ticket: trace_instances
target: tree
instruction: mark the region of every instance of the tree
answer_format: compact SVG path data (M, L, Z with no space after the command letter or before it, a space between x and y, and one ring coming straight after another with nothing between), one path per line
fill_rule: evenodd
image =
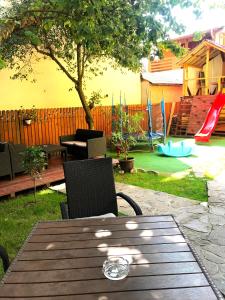
M15 69L14 78L27 79L33 70L33 63L41 58L49 57L71 81L79 97L86 115L86 122L91 130L94 126L91 111L93 101L89 102L85 94L85 79L90 76L96 76L104 71L99 67L99 61L106 61L115 67L121 66L133 70L138 70L140 66L140 59L149 55L152 49L160 50L159 46L164 40L168 47L172 47L174 51L178 51L178 47L174 47L169 41L168 31L180 33L184 27L177 23L172 14L172 8L178 5L185 7L193 5L194 0L169 0L165 1L154 0L46 0L9 0L9 5L0 8L0 67L7 66Z
M32 146L32 147L25 148L27 149L23 152L23 165L25 169L26 172L32 177L34 184L34 198L36 204L36 180L41 177L41 175L45 167L46 165L47 167L47 162L46 155L43 150L42 147L36 147Z

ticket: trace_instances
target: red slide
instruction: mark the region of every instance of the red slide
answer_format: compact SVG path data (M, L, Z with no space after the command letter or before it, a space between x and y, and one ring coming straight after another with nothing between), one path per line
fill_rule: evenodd
M214 102L210 108L208 112L205 120L200 130L196 133L195 137L195 141L198 142L208 142L212 133L214 130L218 120L220 113L221 110L225 104L225 94L220 94L222 93L218 94Z

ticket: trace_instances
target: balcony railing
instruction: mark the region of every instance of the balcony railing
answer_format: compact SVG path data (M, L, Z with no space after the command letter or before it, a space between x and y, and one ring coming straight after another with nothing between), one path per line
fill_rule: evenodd
M225 92L225 76L214 76L212 77L201 77L189 78L184 80L183 89L183 94L186 96L190 95L190 93L189 84L194 85L194 86L196 90L193 95L201 94L199 95L207 95L214 94L220 92Z
M177 68L176 62L179 60L175 57L166 57L168 58L164 58L157 61L153 61L151 62L149 68L151 69L148 71L153 72L163 71L175 69Z

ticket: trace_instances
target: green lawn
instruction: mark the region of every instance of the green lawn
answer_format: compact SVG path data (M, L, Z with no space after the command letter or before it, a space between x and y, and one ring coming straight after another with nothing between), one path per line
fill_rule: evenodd
M154 190L168 193L174 195L192 199L202 201L206 201L208 200L206 183L208 179L204 178L197 178L191 174L181 178L172 177L170 176L156 175L145 173L138 173L134 174L122 174L124 175L117 174L115 175L116 181L141 187Z
M19 196L14 199L12 199L5 201L0 201L0 244L4 245L9 253L10 259L14 258L17 253L30 232L32 228L38 221L43 220L52 220L61 219L61 216L59 206L60 201L65 200L65 195L56 193L48 189L38 192L37 200L38 199L37 203L30 203L33 199L33 194L23 196ZM3 271L0 265L0 278Z

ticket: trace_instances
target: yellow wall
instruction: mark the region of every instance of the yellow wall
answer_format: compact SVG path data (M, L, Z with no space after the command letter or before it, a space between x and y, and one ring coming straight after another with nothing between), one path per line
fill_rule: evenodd
M58 71L56 65L52 62L48 60L40 60L35 67L35 77L37 80L36 84L27 81L11 80L9 76L13 74L12 70L6 69L0 71L0 110L9 109L19 109L21 105L25 108L31 108L33 104L38 108L70 107L77 106L81 106L78 95L75 91L69 92L69 88L73 86L69 79L60 71ZM130 104L137 104L141 103L141 96L140 77L139 73L135 73L125 70L121 71L108 67L108 70L102 75L87 81L87 95L90 96L91 92L101 90L103 94L107 94L110 96L101 105L111 105L111 95L114 94L115 103L119 103L120 90L123 96L125 92L126 102Z

